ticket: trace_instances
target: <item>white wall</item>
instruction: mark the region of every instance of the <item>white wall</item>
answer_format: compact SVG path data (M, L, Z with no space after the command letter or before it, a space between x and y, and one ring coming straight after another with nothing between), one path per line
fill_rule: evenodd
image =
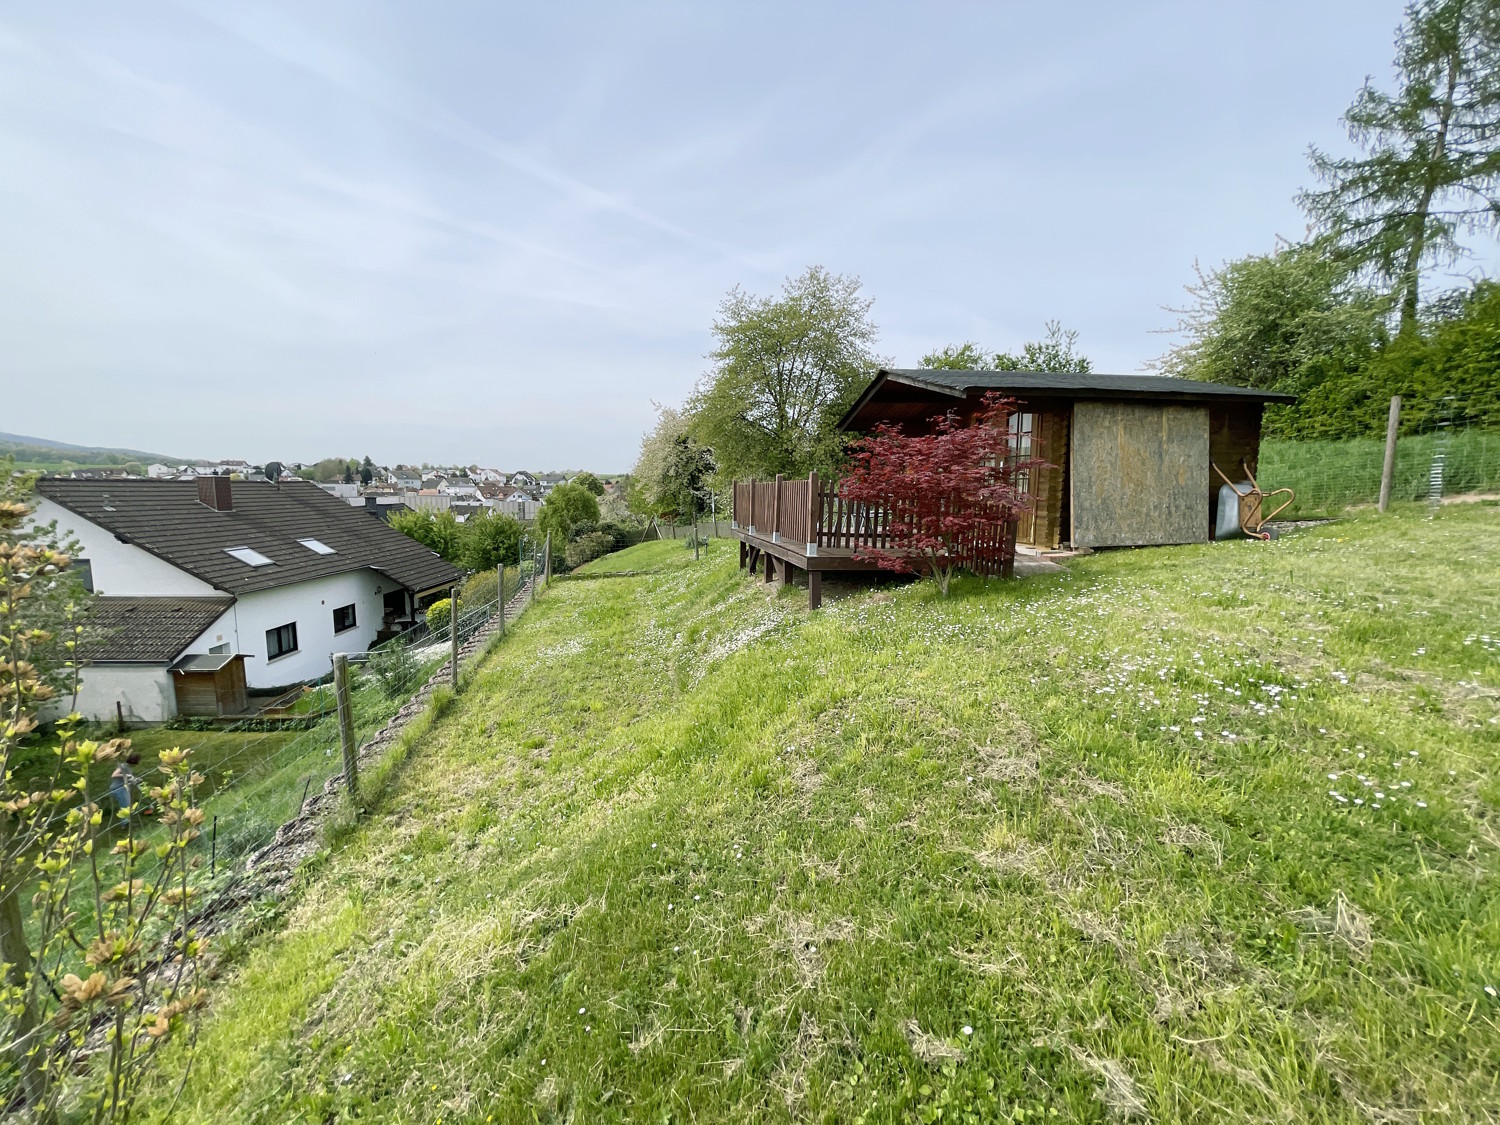
M245 654L247 683L251 689L277 687L325 676L331 671L330 656L335 652L364 652L372 644L383 620L383 594L399 588L395 582L369 568L280 588L240 595L236 606L189 648L188 652L207 652L227 621L234 637L231 651ZM297 623L298 652L268 661L265 631L290 622ZM356 605L356 628L335 635L333 631L333 609L352 603Z
M87 720L112 721L117 717L116 702L121 703L126 722L162 722L177 716L174 680L166 665L126 664L88 665L79 672L80 687L76 708ZM71 695L61 693L41 713L50 722L68 713Z
M90 560L94 589L97 593L119 596L203 596L219 594L218 590L137 546L119 541L112 532L43 497L39 497L33 521L43 525L55 520L64 539L71 537L78 540L82 548L78 557Z

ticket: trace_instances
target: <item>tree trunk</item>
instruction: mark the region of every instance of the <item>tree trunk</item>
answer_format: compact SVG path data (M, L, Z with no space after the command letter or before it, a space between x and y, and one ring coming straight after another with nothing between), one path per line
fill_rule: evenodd
M45 1076L39 1063L41 1041L32 1035L38 1022L34 1004L35 990L27 987L33 961L25 936L18 888L14 888L0 898L0 960L9 965L9 982L22 991L22 1010L12 1023L11 1036L15 1045L12 1050L26 1102L33 1107L40 1107L45 1101L46 1087Z
M1398 332L1404 334L1416 329L1419 310L1419 279L1421 260L1425 247L1426 224L1429 218L1431 203L1436 191L1438 168L1446 154L1446 141L1454 108L1454 101L1460 63L1461 47L1457 41L1449 60L1445 95L1439 114L1438 128L1421 198L1413 216L1412 238L1402 273L1402 300ZM1463 38L1460 27L1459 42Z

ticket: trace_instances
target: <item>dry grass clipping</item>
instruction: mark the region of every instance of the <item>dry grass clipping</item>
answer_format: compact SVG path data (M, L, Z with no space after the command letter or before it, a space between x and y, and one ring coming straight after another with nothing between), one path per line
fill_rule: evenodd
M1116 1060L1093 1056L1077 1044L1070 1044L1069 1048L1075 1060L1098 1077L1102 1085L1097 1094L1111 1116L1120 1119L1149 1118L1148 1109L1133 1079Z
M1368 957L1373 942L1371 921L1340 890L1336 892L1326 912L1311 906L1288 912L1288 916L1305 932L1326 937L1330 940L1342 944L1355 956L1361 958Z
M916 1019L908 1019L903 1029L914 1055L924 1063L938 1065L947 1062L963 1062L966 1058L966 1053L962 1048L951 1045L942 1039L923 1030Z

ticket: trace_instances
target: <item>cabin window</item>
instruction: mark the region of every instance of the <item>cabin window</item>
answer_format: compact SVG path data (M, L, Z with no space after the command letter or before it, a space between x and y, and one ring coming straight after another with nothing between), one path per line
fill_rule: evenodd
M333 624L335 634L340 633L356 627L356 604L344 605L333 610Z
M1035 414L1028 412L1018 412L1011 415L1009 422L1009 427L1012 437L1012 453L1020 461L1030 460L1033 456L1033 441ZM1030 470L1024 470L1017 475L1016 488L1023 493L1030 492Z
M292 622L266 631L267 653L268 661L298 650L297 628L296 623Z

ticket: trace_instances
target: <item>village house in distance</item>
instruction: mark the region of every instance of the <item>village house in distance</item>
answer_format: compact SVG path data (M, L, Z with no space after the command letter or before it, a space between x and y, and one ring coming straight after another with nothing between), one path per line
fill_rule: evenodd
M58 530L80 544L75 563L95 598L77 708L86 718L160 722L181 714L217 716L244 711L247 691L290 686L328 674L333 652L363 652L374 642L413 623L420 608L462 577L442 556L307 481L231 481L228 476L203 476L188 480L44 478L38 482L37 523L57 522Z

